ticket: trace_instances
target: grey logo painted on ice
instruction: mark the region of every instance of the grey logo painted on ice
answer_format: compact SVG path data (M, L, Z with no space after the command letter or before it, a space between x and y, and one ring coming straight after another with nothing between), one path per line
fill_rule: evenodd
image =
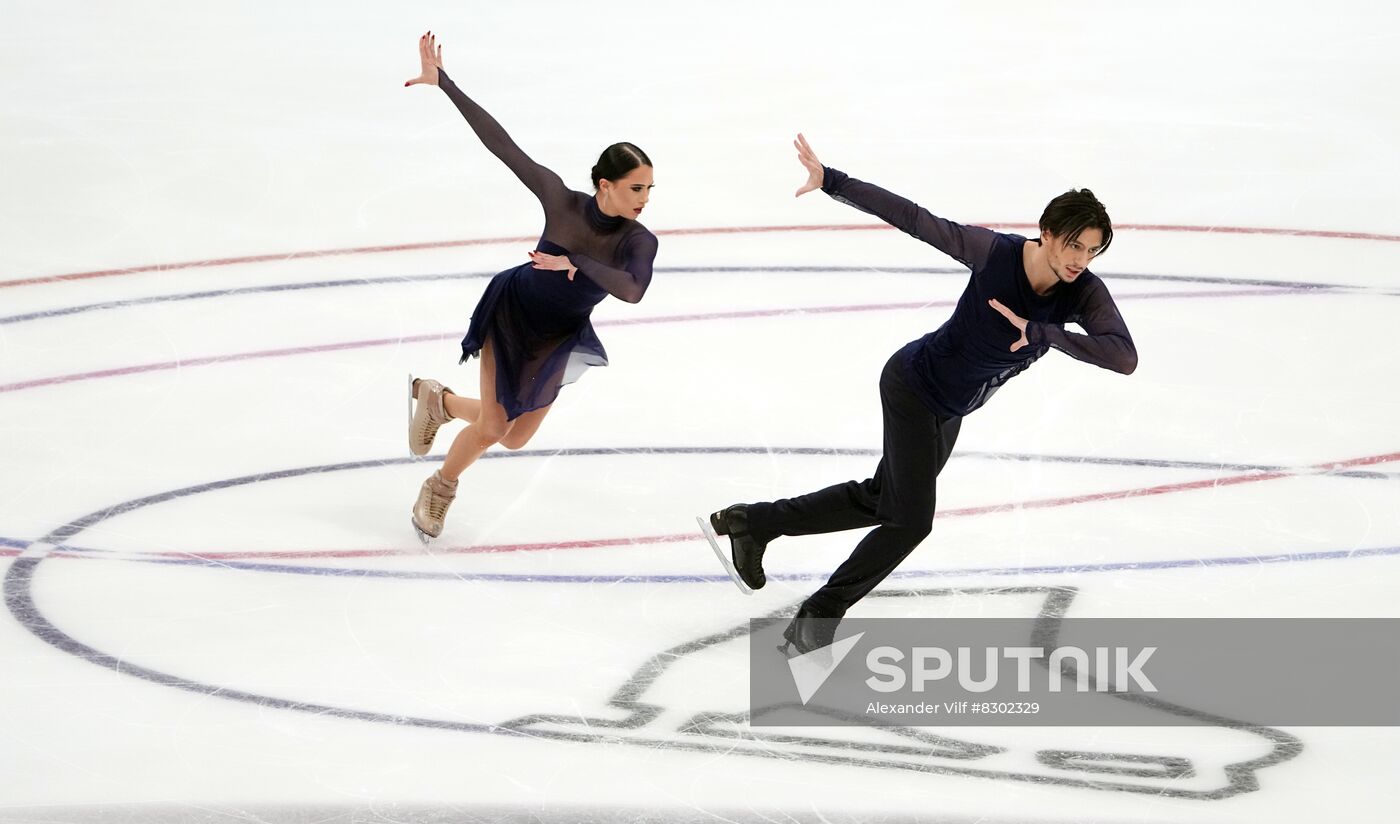
M597 716L534 714L499 723L423 718L336 706L251 692L195 680L149 668L81 642L50 622L33 598L30 582L48 552L15 559L4 577L5 604L14 618L35 636L70 655L127 676L202 695L320 716L467 733L643 746L848 766L959 775L1206 800L1221 799L1259 789L1257 771L1295 758L1303 749L1301 741L1285 732L1133 694L1116 694L1111 700L1135 701L1194 722L1192 728L1164 727L1134 738L1132 747L1084 748L1082 740L1047 738L1046 729L959 728L959 739L908 726L820 728L816 734L805 734L807 727L776 733L750 728L747 693L723 706L710 691L696 697L695 675L712 684L717 673L747 683L749 631L788 621L791 607L659 652L636 670L599 708ZM1020 596L1040 605L1025 614L1035 617L1033 644L1055 646L1060 624L1077 592L1072 588L1010 587L998 588L883 590L867 598L970 596L987 597ZM101 520L167 497L158 496L101 511L48 534L41 544L52 548ZM1192 739L1170 738L1185 729L1192 731Z
M1190 725L1133 729L1133 751L1084 749L1083 729L995 727L959 728L957 737L908 726L795 727L776 732L750 727L747 694L727 707L716 691L698 694L684 685L747 665L750 621L658 653L626 680L594 717L542 714L517 718L500 726L534 736L585 742L621 743L841 765L979 777L1206 800L1226 798L1258 789L1257 771L1286 761L1301 753L1301 741L1285 732L1168 703L1149 695L1114 693L1104 699L1136 702L1151 710L1192 720ZM1038 598L1033 643L1054 647L1059 625L1078 591L1060 587L1007 587L1001 588L887 590L874 592L868 598L967 596L986 598L1016 596ZM821 686L816 677L806 679L794 670L801 708ZM753 622L760 629L786 621L793 609L785 607Z

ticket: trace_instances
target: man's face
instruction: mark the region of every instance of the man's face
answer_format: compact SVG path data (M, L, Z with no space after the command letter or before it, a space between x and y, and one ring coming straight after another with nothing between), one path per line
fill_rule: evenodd
M1084 230L1072 241L1043 230L1041 237L1042 243L1047 253L1047 260L1058 281L1065 283L1072 283L1102 248L1103 234L1100 229L1091 227Z

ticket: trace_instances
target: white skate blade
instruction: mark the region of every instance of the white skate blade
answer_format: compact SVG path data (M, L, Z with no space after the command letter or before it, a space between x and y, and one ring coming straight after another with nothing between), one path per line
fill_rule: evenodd
M433 538L421 529L411 516L410 519L411 524L418 538L423 545L428 546Z
M408 372L408 405L407 409L408 421L408 430L412 432L412 427L414 412L414 402L413 383L414 379L412 373ZM414 455L410 447L410 456Z
M696 519L703 535L709 543L724 569L730 578L743 594L752 595L753 591L742 579L735 568L729 555L721 548L718 537L704 516L697 516Z

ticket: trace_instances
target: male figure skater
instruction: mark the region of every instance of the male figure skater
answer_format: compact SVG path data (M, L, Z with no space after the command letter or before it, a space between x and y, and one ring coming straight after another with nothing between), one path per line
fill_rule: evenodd
M801 134L794 143L809 177L797 196L819 188L835 199L869 213L957 259L971 270L971 277L951 317L935 331L899 349L886 363L879 382L883 413L883 454L872 478L834 485L802 496L770 502L732 505L699 521L729 574L744 591L764 587L763 554L774 538L874 527L820 589L805 601L785 632L785 654L804 654L830 645L843 614L896 568L930 532L935 510L936 479L951 453L963 417L983 405L998 388L1053 347L1077 359L1127 375L1138 365L1135 345L1106 285L1086 267L1111 244L1113 230L1106 209L1088 189L1072 190L1052 199L1039 220L1040 237L1032 239L948 221L891 192L822 165ZM716 535L729 536L730 553L720 550ZM1064 323L1078 323L1088 334L1065 331Z

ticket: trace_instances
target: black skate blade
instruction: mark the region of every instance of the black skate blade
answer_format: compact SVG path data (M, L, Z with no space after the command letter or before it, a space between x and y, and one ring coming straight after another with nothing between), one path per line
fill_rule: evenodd
M752 595L753 591L741 578L727 553L721 549L717 536L711 525L704 516L697 516L696 520L703 535L709 543L717 558L731 580L744 595Z

